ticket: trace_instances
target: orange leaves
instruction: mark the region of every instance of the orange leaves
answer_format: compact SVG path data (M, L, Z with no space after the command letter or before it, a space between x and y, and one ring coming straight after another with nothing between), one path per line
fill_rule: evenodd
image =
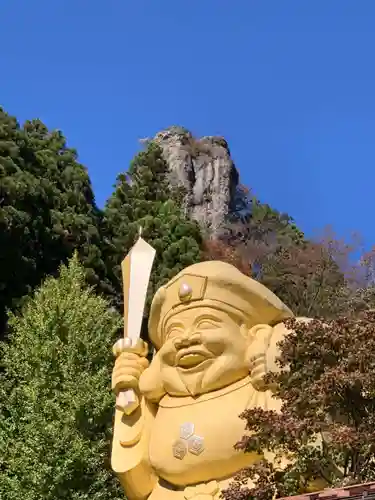
M233 265L239 269L242 272L247 275L251 275L251 266L236 248L218 239L207 239L204 243L204 260L219 260Z

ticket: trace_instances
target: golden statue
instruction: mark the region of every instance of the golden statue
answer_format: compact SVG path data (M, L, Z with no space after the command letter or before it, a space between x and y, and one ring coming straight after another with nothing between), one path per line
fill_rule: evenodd
M264 386L263 376L268 370L276 370L277 344L288 331L282 322L294 315L270 290L224 262L210 261L188 267L157 292L152 302L149 319L149 336L156 350L150 365L147 360L147 345L140 340L130 347L131 343L121 342L113 347L117 357L113 373L113 388L116 393L132 390L134 395L133 402L127 409L119 403L116 408L112 454L112 466L119 478L129 500L200 500L219 499L221 490L225 489L238 471L260 459L260 455L235 451L234 446L245 433L245 422L238 417L245 409L257 407L279 410L282 403L273 397L271 388Z

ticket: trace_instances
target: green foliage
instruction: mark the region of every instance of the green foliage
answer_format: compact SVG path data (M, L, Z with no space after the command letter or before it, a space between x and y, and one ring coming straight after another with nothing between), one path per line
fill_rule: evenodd
M303 232L299 230L294 221L288 214L281 213L264 203L260 203L255 197L252 201L251 216L253 227L260 227L263 231L263 235L269 238L272 234L274 240L281 244L288 240L298 244L304 240L304 236Z
M117 303L120 307L122 302L121 277L121 261L136 241L139 227L142 226L142 235L157 251L156 257L149 289L149 300L156 290L185 267L196 262L201 259L201 235L198 225L184 216L181 206L183 193L181 189L173 188L168 180L168 166L163 158L161 150L155 143L150 142L146 150L137 155L131 164L128 175L120 174L114 192L106 205L104 222L109 229L108 267L112 274L111 281L117 285Z
M269 206L268 204L260 202L251 192L251 190L240 184L238 184L234 193L224 233L228 237L232 236L234 243L238 243L237 238L241 241L245 238L274 244L283 245L287 242L291 241L297 244L304 241L304 236L303 232L299 230L292 217L285 213L281 213Z
M2 371L0 383L0 499L5 500L85 500L107 500L124 499L123 494L109 469L110 438L114 401L110 389L110 377L112 365L111 346L121 326L121 318L116 312L108 309L106 301L93 295L92 291L85 286L85 273L74 256L67 267L61 267L59 278L48 278L34 296L26 301L20 314L10 316L10 336L7 343L2 343Z
M61 262L67 260L76 248L86 269L89 284L102 284L105 291L105 267L101 256L100 213L95 204L92 189L86 169L77 162L77 153L72 149L67 148L64 136L58 131L49 131L40 120L27 121L21 129L15 118L8 115L0 107L0 258L1 262L0 293L0 336L4 328L7 308L13 308L19 303L21 298L34 289L45 276L56 272Z

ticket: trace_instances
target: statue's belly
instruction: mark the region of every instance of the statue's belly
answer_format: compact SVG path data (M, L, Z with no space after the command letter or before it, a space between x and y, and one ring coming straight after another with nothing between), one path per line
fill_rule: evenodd
M159 407L151 435L149 453L151 463L158 476L175 485L187 485L230 476L255 461L256 454L245 454L234 450L234 446L245 433L245 422L238 416L245 408L244 399L237 391L222 398L213 399L192 405L172 408Z

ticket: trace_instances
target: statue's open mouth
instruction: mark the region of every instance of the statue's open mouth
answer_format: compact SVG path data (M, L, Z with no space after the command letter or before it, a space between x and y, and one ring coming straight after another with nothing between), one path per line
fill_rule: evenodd
M176 362L177 366L185 369L197 367L202 363L208 359L212 357L208 352L202 349L200 349L196 348L191 348L181 349L177 354L176 358Z

